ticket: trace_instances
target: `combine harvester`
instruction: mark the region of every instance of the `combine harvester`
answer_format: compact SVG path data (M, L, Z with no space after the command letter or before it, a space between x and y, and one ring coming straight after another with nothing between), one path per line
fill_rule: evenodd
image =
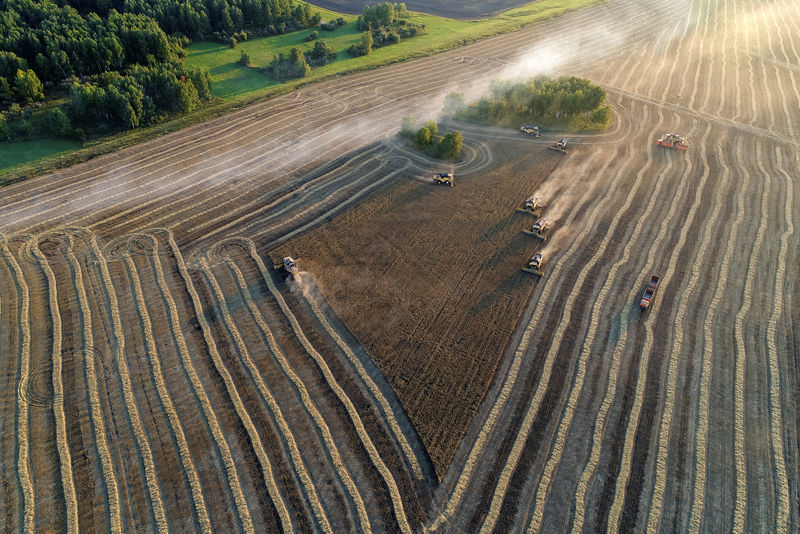
M442 185L449 185L450 187L454 187L454 173L435 173L433 179L433 183L437 185L441 184Z
M660 146L671 149L676 149L684 151L688 150L688 146L686 143L685 138L676 134L668 133L657 139L656 144Z
M282 263L274 265L274 269L278 270L282 269L291 275L297 274L299 271L296 261L290 257L285 257Z
M525 213L536 217L540 217L541 210L543 207L539 202L538 197L529 197L524 203L521 207L517 207L516 211L521 213Z
M531 273L540 277L543 275L542 264L543 257L541 253L536 253L527 263L521 270L525 272Z
M541 131L538 126L530 125L522 125L520 128L521 132L524 134L536 137L540 137Z
M566 149L568 142L567 138L562 138L552 145L548 147L548 149L558 151L564 154L567 154L567 149Z
M522 232L526 234L531 235L544 241L548 238L543 234L546 230L548 225L547 220L540 218L535 222L530 230L523 229Z
M651 303L658 286L659 280L659 276L655 275L652 275L647 287L645 290L640 302L641 311L643 312L648 309Z

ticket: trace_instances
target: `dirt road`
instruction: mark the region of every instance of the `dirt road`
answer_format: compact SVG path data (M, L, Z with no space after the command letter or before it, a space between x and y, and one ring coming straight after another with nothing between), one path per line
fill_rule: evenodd
M0 425L3 429L0 505L9 530L238 530L243 532L320 530L567 531L795 531L798 527L798 331L798 194L800 7L791 1L683 0L655 7L628 0L614 0L602 6L429 58L326 82L76 167L5 188L0 203ZM385 140L406 113L430 117L451 89L475 94L493 77L539 70L586 76L606 87L622 128L602 138L576 138L569 157L588 184L562 200L552 236L553 255L505 352L496 356L497 374L469 393L483 399L437 485L430 457L422 444L432 436L416 433L397 398L425 396L414 384L389 384L347 327L314 295L312 283L294 290L266 264L267 252L403 181L410 184L426 169ZM467 153L480 178L498 167L478 132ZM691 149L685 154L656 147L653 140L668 130L687 135ZM650 310L640 314L637 299L653 272L663 281ZM549 179L557 187L570 177L555 172Z

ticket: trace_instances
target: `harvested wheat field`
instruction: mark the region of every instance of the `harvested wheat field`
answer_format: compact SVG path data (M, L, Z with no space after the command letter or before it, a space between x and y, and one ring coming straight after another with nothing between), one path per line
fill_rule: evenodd
M787 0L683 0L655 6L632 0L611 2L441 54L319 83L173 134L3 189L0 207L0 505L3 532L398 532L674 532L796 532L800 526L800 444L798 437L800 226L800 4ZM560 131L532 140L515 131L454 124L466 136L462 159L453 164L457 187L436 189L429 180L441 167L401 146L394 136L404 115L431 118L452 89L478 96L492 78L543 71L587 77L606 88L615 119L607 132L572 136L565 157L545 150ZM541 279L519 271L535 243L520 231L534 219L513 209L537 190L546 200L550 229ZM689 151L671 151L654 143L666 131L686 135ZM290 278L272 266L285 253L298 254L302 273ZM650 309L641 313L638 300L653 273L662 280Z

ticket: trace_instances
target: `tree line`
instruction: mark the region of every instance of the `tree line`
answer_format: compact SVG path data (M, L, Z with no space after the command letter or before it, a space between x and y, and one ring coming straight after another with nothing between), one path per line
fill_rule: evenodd
M447 96L445 102L445 113L465 119L496 123L542 120L570 123L576 127L606 127L610 119L610 109L605 103L605 90L586 79L572 76L555 78L545 75L541 75L525 80L493 80L490 85L489 95L482 97L476 104L466 105L463 94L453 93Z
M285 0L0 0L0 112L0 140L31 136L32 129L25 106L51 98L67 96L69 102L47 115L51 133L80 137L142 126L163 120L168 114L191 111L210 98L209 74L184 68L183 62L190 39L226 39L235 44L235 37L246 38L246 28L260 34L282 33L317 24L321 18L308 4ZM322 49L316 61L330 61L330 51Z

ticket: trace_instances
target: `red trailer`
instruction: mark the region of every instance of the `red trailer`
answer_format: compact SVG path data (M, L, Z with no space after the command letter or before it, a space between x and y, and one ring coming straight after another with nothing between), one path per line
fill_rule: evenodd
M648 309L656 291L658 284L659 280L659 276L655 275L652 275L650 281L647 286L641 299L640 303L641 311Z

